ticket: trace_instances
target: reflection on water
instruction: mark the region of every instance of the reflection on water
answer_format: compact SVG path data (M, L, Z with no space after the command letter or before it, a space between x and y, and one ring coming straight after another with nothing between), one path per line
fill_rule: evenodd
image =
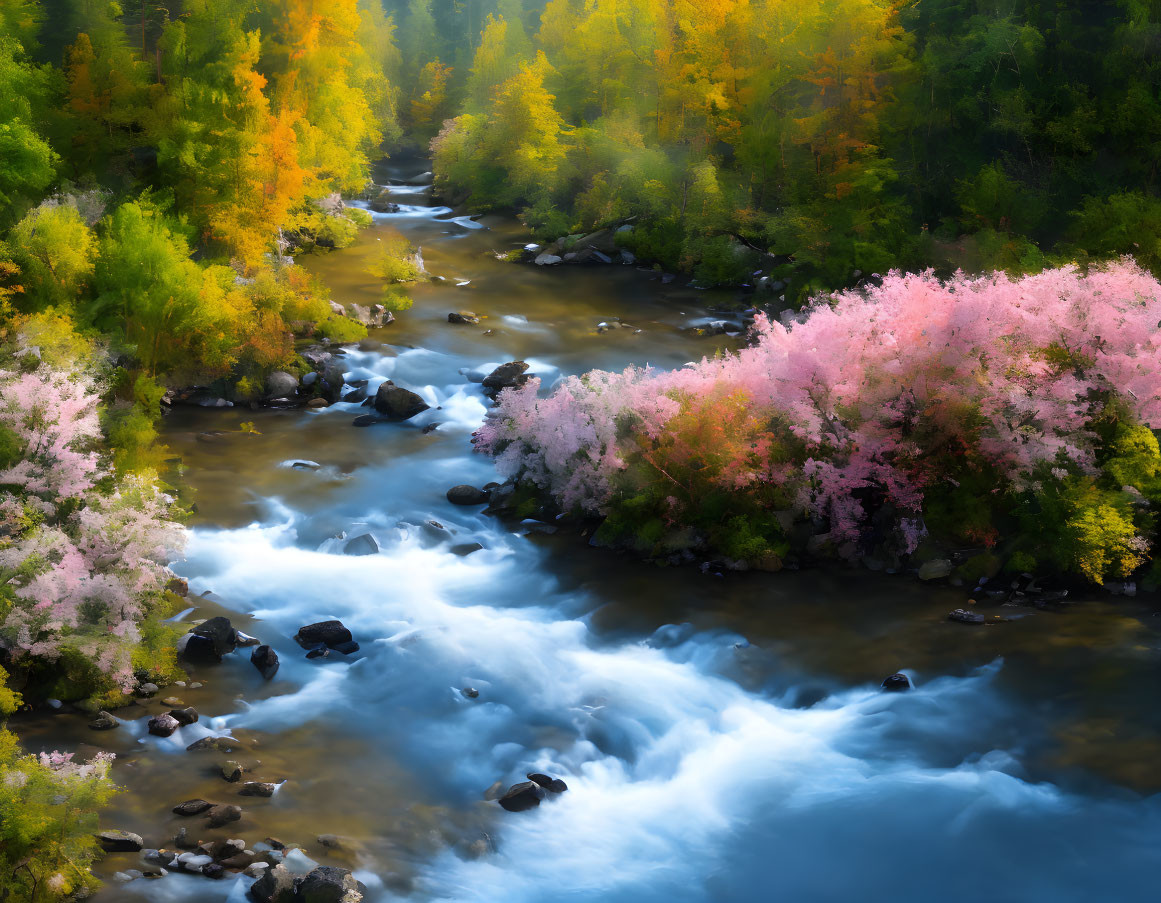
M119 753L116 776L127 788L107 820L163 845L181 821L168 810L188 797L236 801L217 771L224 757L183 751L198 736L227 733L244 743L236 757L260 780L285 781L271 799L243 799L244 820L208 835L301 842L312 860L355 868L376 899L532 901L1141 901L1154 898L1161 810L1156 764L1161 726L1154 697L1160 633L1147 603L1089 601L1061 613L1031 612L1004 624L974 629L946 621L961 592L851 571L716 576L643 565L568 537L533 535L445 501L447 486L492 479L490 463L471 454L468 438L487 410L479 386L467 377L513 358L527 359L547 385L560 374L647 361L673 367L716 347L680 329L707 314L708 296L667 287L632 268L546 270L502 264L492 256L525 240L510 222L487 217L478 230L431 207L418 187L399 214L380 216L352 250L304 261L345 302L372 303L379 289L361 270L386 226L404 231L442 281L416 289L416 307L375 336L385 347L346 354L347 379L394 380L421 393L433 408L409 423L354 429L355 404L314 411L181 410L168 419L166 440L185 460L199 503L187 560L178 567L200 599L196 618L226 612L238 627L275 646L284 664L273 682L264 683L242 649L224 664L192 673L205 687L174 691L204 716L169 741L145 735L143 718L161 703L139 706L140 719L98 739ZM102 900L241 901L248 881L173 876L106 888ZM482 797L493 782L513 783L535 769L563 777L570 790L531 813L506 813ZM340 617L362 645L359 654L336 661L307 661L291 638L300 624ZM56 716L24 725L29 742L93 743L81 720ZM359 558L341 554L347 537L372 533L381 552ZM912 675L914 692L882 695L878 681L899 668ZM479 327L451 326L445 314L466 307L485 317ZM597 333L596 324L616 315L636 328ZM342 849L326 849L315 838L324 832L344 836ZM108 858L107 872L136 864L125 855ZM484 547L465 556L452 550L468 542Z

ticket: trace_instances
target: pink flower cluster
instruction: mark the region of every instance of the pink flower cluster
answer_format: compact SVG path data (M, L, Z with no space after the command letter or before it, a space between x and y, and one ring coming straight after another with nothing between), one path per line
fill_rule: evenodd
M171 575L165 564L183 544L184 532L168 515L172 502L146 477L127 477L106 490L96 486L102 462L95 448L100 437L99 398L89 377L40 364L29 372L0 371L0 424L7 442L17 444L17 460L0 470L0 584L16 603L0 624L0 631L20 649L33 656L54 658L65 643L87 655L126 688L131 683L130 653L139 636L138 625L147 612L149 598L162 590Z
M901 512L901 528L911 548L921 536L924 487L942 477L924 463L951 439L966 443L1017 487L1028 486L1041 464L1060 472L1092 470L1095 442L1090 419L1107 397L1117 396L1141 423L1161 428L1161 283L1128 260L1084 273L1072 265L1016 279L1000 273L940 281L930 273L887 275L881 287L820 298L787 326L759 318L754 343L737 353L665 373L647 367L569 377L547 398L538 397L538 380L508 391L474 438L478 449L495 456L501 472L531 481L568 509L606 512L616 481L642 439L659 438L682 407L741 394L757 415L776 423L806 449L806 458L793 468L767 466L755 455L723 477L731 488L774 480L787 488L799 514L828 517L837 541L853 538L865 514L855 491L873 488Z

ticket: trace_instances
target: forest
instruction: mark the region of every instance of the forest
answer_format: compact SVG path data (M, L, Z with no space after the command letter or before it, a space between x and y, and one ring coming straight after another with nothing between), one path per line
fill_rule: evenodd
M597 261L730 303L709 311L747 326L736 343L670 367L667 348L602 369L520 368L471 428L471 446L500 471L489 509L519 523L538 518L662 567L703 560L703 570L775 572L832 563L980 588L990 579L1052 584L1054 593L1161 589L1161 559L1154 559L1161 473L1161 0L195 0L0 0L0 721L62 703L91 718L189 676L177 649L192 591L180 567L200 501L164 420L191 396L244 414L230 434L257 436L285 378L298 408L341 406L352 383L318 357L393 343L391 321L415 319L438 284L408 223L408 182L379 177L393 161L424 160L434 203L475 225L510 221L513 239L489 253L513 282L583 270L599 280ZM27 751L0 726L0 901L72 900L100 886L90 866L117 845L97 829L115 788L113 756ZM319 272L374 236L368 306L354 305Z

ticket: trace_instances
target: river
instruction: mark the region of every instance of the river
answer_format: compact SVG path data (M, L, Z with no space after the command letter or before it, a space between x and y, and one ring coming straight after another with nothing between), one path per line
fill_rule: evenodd
M376 218L351 249L300 260L344 302L375 303L380 289L365 269L386 229L404 232L440 280L414 290L415 306L346 357L347 381L391 379L422 394L433 409L407 423L355 429L356 403L309 411L179 409L167 418L165 441L183 460L197 503L187 557L174 567L190 581L191 619L222 613L278 650L283 666L265 683L242 650L222 664L190 673L204 687L165 690L199 709L202 719L165 740L144 732L152 702L116 731L94 736L76 716L38 716L18 728L31 746L100 743L119 754L114 777L125 788L103 821L163 846L184 821L169 813L174 803L195 797L244 805L242 821L202 836L293 841L315 862L353 867L374 901L789 901L1053 901L1153 901L1161 862L1161 709L1157 704L1161 622L1146 600L1094 596L1056 612L1016 609L1010 622L977 628L947 621L947 611L964 605L964 591L851 570L719 575L694 568L657 568L531 525L506 523L445 501L448 486L493 480L491 462L471 452L470 434L487 412L477 375L506 360L526 359L547 388L559 375L646 362L670 368L737 342L690 333L717 299L628 266L538 268L500 262L492 254L525 242L516 222L495 216L473 221L433 205L421 164L404 160L379 171L403 209ZM98 901L241 901L250 879L175 875L106 885ZM217 773L222 756L187 754L184 746L212 732L238 737L255 780L285 781L271 799L241 798ZM512 785L533 770L563 778L570 789L529 812L509 813L484 797L493 782ZM362 646L358 655L309 662L291 639L299 625L340 617ZM344 556L346 538L370 532L381 546L378 555ZM911 675L912 692L884 694L879 681L899 669ZM104 877L138 864L129 854L109 856L99 867ZM484 316L480 326L451 326L446 313L465 308ZM321 845L323 834L341 835L339 848ZM598 329L616 316L633 328Z

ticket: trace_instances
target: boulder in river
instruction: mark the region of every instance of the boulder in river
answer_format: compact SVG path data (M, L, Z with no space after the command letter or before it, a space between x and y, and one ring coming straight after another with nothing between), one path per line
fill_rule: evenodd
M265 870L261 876L250 888L250 895L256 903L292 903L295 899L295 886L293 874L283 866L279 864Z
M214 804L212 802L199 798L185 801L172 808L175 815L187 817L201 814L212 808Z
M986 619L984 615L964 609L956 609L949 613L948 619L960 623L975 625L980 625L985 623Z
M460 557L465 557L475 552L483 550L484 546L478 542L471 542L469 543L463 543L452 545L448 550L453 554Z
M333 648L341 644L352 642L353 637L349 629L338 620L329 620L304 626L299 629L295 637L296 642L302 647L307 649L322 645Z
M429 409L429 405L416 393L398 386L388 380L379 386L375 396L374 403L375 410L381 415L391 420L401 421L409 419Z
M221 767L220 772L223 779L228 782L233 783L240 781L245 770L241 764L233 760L227 760Z
M148 732L152 735L163 737L170 737L182 724L172 715L168 713L163 713L150 718L148 722Z
M97 838L104 852L137 852L144 848L143 839L137 834L121 830L106 830L98 833Z
M117 718L107 711L101 710L89 723L89 729L101 731L114 729L118 727L120 723Z
M227 753L237 752L243 748L242 743L234 738L226 736L210 736L202 738L187 746L187 751L213 751Z
M895 673L884 679L881 686L884 691L891 692L903 692L911 689L911 683L909 679L905 674L899 673Z
M298 379L290 373L283 371L273 371L268 378L266 386L268 398L293 398L297 391L299 383Z
M467 484L459 484L449 489L446 494L448 501L457 505L469 506L486 504L489 499L489 493L483 490Z
M207 811L208 819L208 827L213 828L223 826L241 819L243 812L242 808L236 805L215 805Z
M360 903L363 899L362 888L349 870L330 866L321 866L308 873L297 887L297 899L303 903Z
M924 562L918 570L918 575L920 580L928 581L942 579L948 577L951 573L953 569L951 561L947 559L935 559Z
M501 807L508 811L515 812L524 811L538 806L545 796L545 790L533 781L526 781L511 786L498 801Z
M523 386L530 378L526 373L530 366L525 361L510 361L499 366L483 379L482 384L486 393L494 395L506 388L513 388Z
M463 325L475 325L479 323L480 319L478 315L470 311L458 311L449 313L447 317L447 323Z
M254 649L251 655L251 662L266 680L272 679L279 669L279 659L277 654L270 645L260 645Z
M347 555L356 556L373 555L379 553L379 545L373 536L367 532L354 537L346 542L343 548L343 553Z
M176 720L179 724L183 726L195 723L199 720L199 715L195 708L191 706L181 708L177 708L173 709L169 712L169 716Z
M541 773L528 773L527 778L541 787L550 792L559 794L568 790L567 784L563 780Z
M539 266L550 266L560 264L563 258L557 255L546 252L542 252L535 257L534 263Z
M238 795L260 797L272 797L276 789L277 785L273 783L265 782L245 782Z
M223 656L234 651L237 644L236 632L228 618L219 616L209 619L192 629L191 634L209 639L212 643L213 652L219 659Z

